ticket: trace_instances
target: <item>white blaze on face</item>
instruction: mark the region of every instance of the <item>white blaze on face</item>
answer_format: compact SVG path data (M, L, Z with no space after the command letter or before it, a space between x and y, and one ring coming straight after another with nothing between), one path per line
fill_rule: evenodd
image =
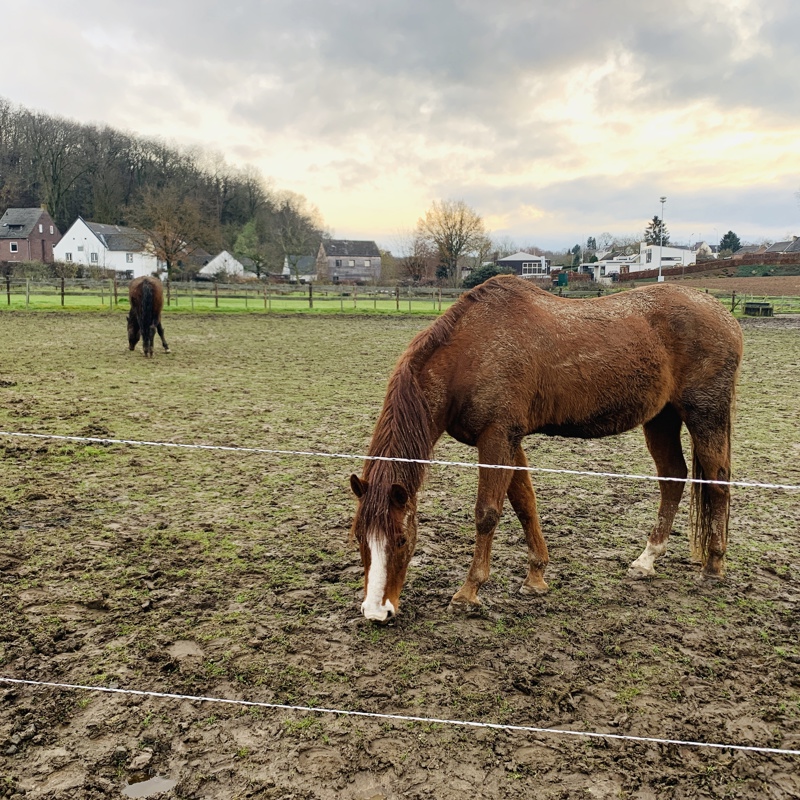
M387 579L387 569L385 545L376 541L374 537L369 537L370 559L370 564L367 576L367 592L361 607L363 615L368 619L380 621L385 621L389 615L393 615L395 611L393 604L388 601L384 604L383 600Z

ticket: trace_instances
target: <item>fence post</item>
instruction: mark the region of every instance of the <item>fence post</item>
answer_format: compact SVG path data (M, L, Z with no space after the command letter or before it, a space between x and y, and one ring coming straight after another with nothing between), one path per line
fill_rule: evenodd
M248 291L247 287L244 288L245 304L245 308L247 311L248 307Z
M219 304L218 289L218 283L215 279L214 283L215 301L215 308L218 308Z
M113 310L114 298L113 286L113 282L109 279L109 306L110 310Z
M61 278L61 285L60 289L61 303L62 307L64 306L65 302L65 280L63 276Z
M398 285L395 290L396 302L396 309L399 313L400 297L400 288Z
M190 303L192 311L194 311L194 294L193 289L194 285L194 281L190 281L189 284L190 299Z
M104 285L102 279L100 280L101 298L101 306L104 306Z
M731 313L733 313L735 309L736 304L735 302L736 294L735 290L732 291L731 306Z
M310 281L308 285L309 291L309 309L313 308L313 285Z
M29 304L29 286L30 282L29 279L26 279L26 309L28 308Z
M113 279L113 287L114 305L117 306L118 304L118 290L117 277L116 272Z
M7 305L10 306L11 295L10 286L10 275L6 274L6 285L7 301Z

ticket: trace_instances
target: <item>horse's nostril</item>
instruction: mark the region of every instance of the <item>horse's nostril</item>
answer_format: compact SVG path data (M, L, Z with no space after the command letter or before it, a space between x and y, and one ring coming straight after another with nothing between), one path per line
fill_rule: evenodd
M387 620L390 619L392 619L395 615L394 611L390 609L388 610L387 611Z

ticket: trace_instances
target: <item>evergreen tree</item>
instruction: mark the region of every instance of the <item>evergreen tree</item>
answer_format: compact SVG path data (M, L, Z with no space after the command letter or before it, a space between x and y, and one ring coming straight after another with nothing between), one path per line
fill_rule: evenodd
M739 237L730 229L722 238L720 241L719 246L720 251L725 250L729 250L732 252L738 251L742 247Z
M661 219L656 215L648 224L645 233L645 242L650 245L667 245L669 242L669 233L667 228Z

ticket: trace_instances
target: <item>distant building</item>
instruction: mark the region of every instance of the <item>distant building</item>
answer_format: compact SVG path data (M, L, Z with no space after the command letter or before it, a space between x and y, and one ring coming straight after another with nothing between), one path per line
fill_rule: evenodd
M212 277L222 273L232 276L244 276L249 275L243 264L227 251L223 250L209 261L198 271L198 275Z
M538 256L525 252L519 252L512 255L496 260L497 266L513 269L516 274L524 278L531 278L542 277L550 274L551 268L551 261L543 256Z
M281 275L292 283L296 278L299 283L309 283L317 280L317 271L318 257L310 256L288 255L284 257L284 263Z
M771 254L789 252L797 252L798 250L796 245L798 237L793 236L792 239L775 243L766 248L765 253Z
M68 230L54 248L54 258L59 261L114 270L123 276L135 278L156 273L159 268L159 264L147 234L135 228L122 226L88 222L79 217Z
M640 248L639 261L635 268L631 268L631 272L641 271L658 268L660 259L662 269L677 266L686 266L696 263L697 253L690 247L668 245L650 244L642 242Z
M381 255L376 243L370 240L331 240L322 240L316 259L316 274L319 281L325 283L349 282L360 283L379 281L381 274Z
M54 260L54 246L61 240L61 235L49 213L41 208L8 208L0 219L0 261L16 262L29 261L39 261L51 264Z

